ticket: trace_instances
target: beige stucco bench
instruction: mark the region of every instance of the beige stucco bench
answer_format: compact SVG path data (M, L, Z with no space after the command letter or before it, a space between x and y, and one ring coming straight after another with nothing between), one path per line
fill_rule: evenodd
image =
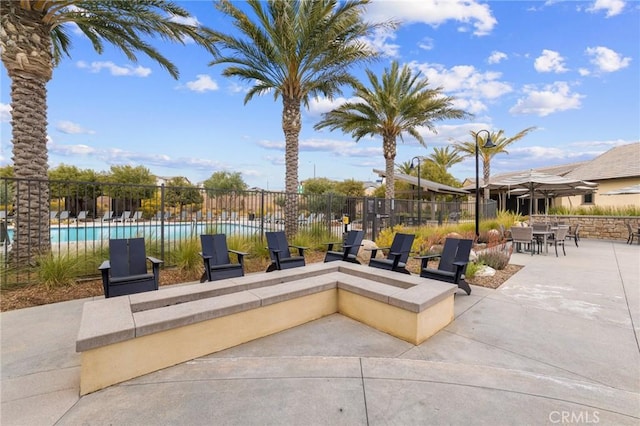
M337 312L416 345L427 339L452 321L454 315L453 302L456 285L340 261L313 264L300 268L256 274L208 283L196 283L165 288L156 291L87 302L84 307L75 350L81 353L81 395L87 394L117 383L288 329Z

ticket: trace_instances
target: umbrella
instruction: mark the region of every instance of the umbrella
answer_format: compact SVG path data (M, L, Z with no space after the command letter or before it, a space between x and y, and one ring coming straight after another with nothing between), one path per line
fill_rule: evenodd
M596 183L585 181L529 170L530 171L492 182L484 186L498 191L519 192L528 191L529 197L536 198L536 192L542 194L546 197L553 196L566 196L583 194L588 191L593 191L597 187ZM529 204L529 216L532 216L532 201Z
M640 194L640 184L635 184L637 185L633 185L625 187L615 190L608 191L602 194L603 195L613 195L634 194Z

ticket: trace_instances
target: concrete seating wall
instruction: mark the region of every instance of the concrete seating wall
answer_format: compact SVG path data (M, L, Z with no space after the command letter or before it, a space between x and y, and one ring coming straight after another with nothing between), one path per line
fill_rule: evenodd
M75 350L81 353L81 395L87 394L114 384L291 328L337 312L416 345L427 339L452 321L454 316L453 301L457 286L414 276L340 261L314 264L300 268L256 274L208 283L197 283L161 289L157 291L92 301L85 304Z

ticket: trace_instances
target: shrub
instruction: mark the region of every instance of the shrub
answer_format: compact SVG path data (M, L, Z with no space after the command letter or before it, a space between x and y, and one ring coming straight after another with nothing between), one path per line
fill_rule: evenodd
M37 261L38 266L36 269L39 280L43 283L48 290L53 288L75 284L76 278L83 269L85 259L68 253L55 255L53 253L49 253L39 257Z
M180 270L186 274L187 278L197 278L202 273L203 263L201 255L200 257L201 246L198 238L192 238L188 239L182 240L171 250L168 260L170 264L175 264L179 270Z
M509 263L510 259L510 252L496 249L491 249L483 252L478 255L478 261L485 265L497 270L501 270L505 268Z
M464 274L466 278L470 278L474 277L476 273L484 264L481 262L471 262L469 263L468 263Z

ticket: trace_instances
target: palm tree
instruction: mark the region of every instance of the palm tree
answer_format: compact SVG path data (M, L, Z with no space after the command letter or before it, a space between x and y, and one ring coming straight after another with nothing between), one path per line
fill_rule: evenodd
M464 157L454 148L450 146L446 146L445 148L434 147L434 152L429 155L429 159L445 171L454 165L459 163L463 161Z
M414 173L414 168L411 161L403 161L405 162L395 164L395 170L399 173L405 174L408 175L413 175Z
M187 36L210 51L214 50L207 38L207 29L177 22L175 18L189 18L190 14L185 9L168 1L160 0L121 1L79 0L54 1L50 0L1 0L0 5L0 38L1 58L11 80L12 136L15 177L19 179L16 201L17 209L16 243L11 253L13 259L21 264L32 263L36 254L49 251L49 192L47 180L47 120L46 85L51 78L53 69L65 55L69 56L71 41L67 33L69 23L74 23L92 43L97 53L102 53L105 41L117 47L132 61L137 61L135 51L142 52L165 68L175 79L179 75L176 67L144 39L156 35L167 40L183 43Z
M469 131L472 137L472 141L454 141L454 146L457 152L463 153L463 157L475 157L476 151L476 136L478 143L478 156L482 159L483 171L483 181L485 185L490 180L490 167L491 159L496 155L500 153L504 153L508 154L507 147L511 144L521 139L537 127L530 127L523 130L511 137L505 137L503 130L491 133L491 140L496 147L485 148L486 139L481 135L487 132L479 132ZM485 189L483 198L488 199L488 190Z
M239 37L216 32L215 37L220 54L215 55L211 65L224 63L231 64L222 73L229 77L237 77L252 84L244 99L245 104L256 95L272 93L276 100L281 96L283 101L282 124L285 140L285 162L286 166L285 185L286 194L285 207L285 232L289 237L297 232L298 143L301 126L301 103L308 107L309 99L321 95L331 98L341 93L340 87L345 84L351 84L356 80L349 72L349 68L364 61L370 60L377 55L363 43L362 38L379 26L362 21L363 8L370 0L331 0L309 1L292 0L246 1L255 16L254 21L231 0L222 0L217 5L219 10L233 19L235 27L242 33Z
M397 61L393 61L390 69L385 69L380 82L377 77L370 69L366 71L372 88L368 88L359 83L355 85L355 96L361 100L346 103L323 115L323 119L315 125L316 129L328 127L332 130L339 129L350 132L357 142L366 135L381 136L383 140L383 153L385 160L386 185L385 196L387 200L394 198L394 162L396 155L396 141L398 137L403 141L403 133L407 133L417 139L424 146L424 140L418 131L419 126L424 126L435 133L433 122L437 120L460 118L468 116L466 112L452 107L453 98L444 96L441 88L429 89L428 79L422 79L420 72L414 75L406 64L400 71Z

